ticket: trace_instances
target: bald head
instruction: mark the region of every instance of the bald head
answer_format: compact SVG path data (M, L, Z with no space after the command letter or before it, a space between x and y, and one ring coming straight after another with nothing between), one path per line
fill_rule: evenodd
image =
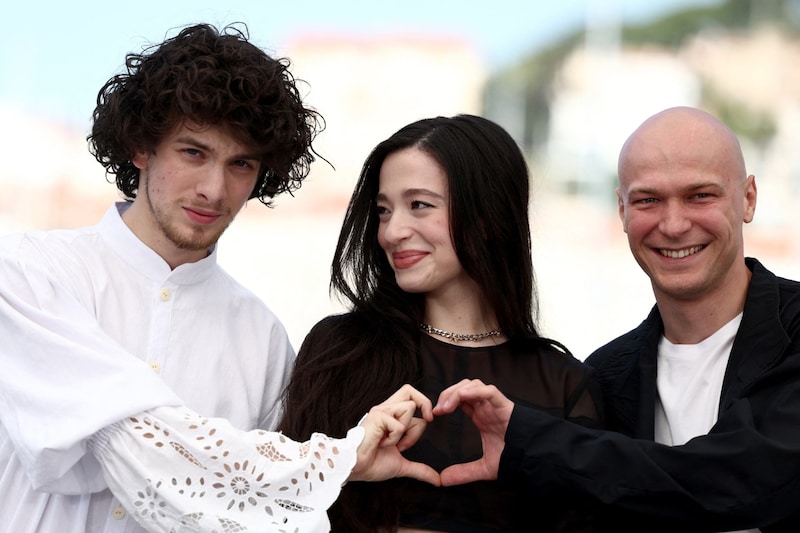
M673 107L658 113L649 118L637 128L624 144L619 156L618 167L620 183L623 187L630 173L648 167L676 165L712 167L742 183L747 177L743 155L737 137L729 127L711 115L701 110L689 107Z
M686 107L666 109L649 118L631 135L622 148L619 159L619 187L617 191L620 217L634 257L650 278L660 308L674 310L706 301L710 309L727 308L719 316L728 320L740 311L750 272L744 263L743 224L752 221L757 195L754 176L747 176L740 145L734 133L724 124L704 111ZM695 342L679 335L681 328L665 327L672 342ZM712 333L722 324L706 324ZM709 332L703 327L699 339Z

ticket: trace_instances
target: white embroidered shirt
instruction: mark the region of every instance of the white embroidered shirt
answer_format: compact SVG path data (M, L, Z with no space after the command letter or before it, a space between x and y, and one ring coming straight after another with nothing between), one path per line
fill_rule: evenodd
M88 439L99 429L157 406L184 405L206 416L227 418L238 429L274 428L281 414L280 396L293 366L294 353L282 324L259 299L224 272L216 263L216 249L205 259L172 269L128 229L118 212L128 204L113 206L98 225L86 228L11 235L0 240L0 446L0 533L139 533L143 531L108 490L101 467L87 449Z

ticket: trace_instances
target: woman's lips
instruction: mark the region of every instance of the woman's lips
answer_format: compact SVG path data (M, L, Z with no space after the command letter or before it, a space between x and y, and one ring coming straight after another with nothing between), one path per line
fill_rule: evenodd
M400 269L410 268L423 259L429 253L415 250L410 250L408 251L396 252L392 254L392 258L395 268Z

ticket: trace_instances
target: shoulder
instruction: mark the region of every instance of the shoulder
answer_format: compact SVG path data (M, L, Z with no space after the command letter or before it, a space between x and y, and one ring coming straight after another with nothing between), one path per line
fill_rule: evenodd
M787 310L791 313L800 313L800 281L789 279L776 275L762 267L754 272L760 271L760 276L773 281L776 285L779 296L779 305L782 310Z
M784 327L790 336L797 340L800 340L800 284L796 281L777 277L780 297L779 300L780 317Z
M354 335L353 330L358 325L352 313L344 313L342 314L330 315L320 320L309 330L302 343L298 356L300 358L308 358L339 345Z
M20 249L24 240L27 236L22 233L14 233L12 234L8 234L0 237L0 259L4 262L13 262L19 257Z
M655 347L663 329L661 318L657 307L653 307L648 317L635 328L603 345L597 349L587 357L586 363L598 370L623 364L644 348L651 346Z
M636 341L639 337L637 328L626 333L610 341L604 345L598 348L587 357L586 363L595 368L600 369L615 364L631 355L637 345Z
M752 276L745 305L745 312L740 330L745 330L753 337L759 326L766 321L772 322L772 330L782 329L795 343L800 341L800 282L777 276L767 269L755 259L748 258L747 263L752 272Z
M599 386L595 377L594 369L573 356L564 346L555 341L546 338L535 340L527 340L528 347L534 347L531 359L537 361L536 366L537 374L526 381L529 389L531 383L539 383L538 391L516 397L515 401L542 408L555 415L589 427L599 427L603 420L603 409ZM520 376L524 375L524 369L520 368L513 379L518 381Z
M566 366L577 368L585 367L585 365L574 356L568 349L568 348L559 342L546 338L541 338L538 343L538 348L541 357L557 361Z
M514 340L511 349L516 355L517 360L524 358L536 361L536 366L543 370L547 370L551 374L575 374L586 375L591 372L591 368L578 359L560 342L547 338L531 336Z
M747 258L746 262L752 273L744 312L762 316L772 312L777 308L784 321L788 320L795 321L800 313L800 282L777 276L761 264L757 259Z
M782 296L786 296L790 299L800 293L800 281L790 279L778 276L764 266L761 262L754 258L746 258L746 264L753 274L750 286L750 291L757 291L763 286L776 287Z
M25 256L34 254L51 255L59 254L76 255L81 252L75 250L75 246L81 246L83 242L90 241L94 238L99 238L95 226L91 226L75 229L60 229L12 233L0 237L0 253L4 256ZM84 246L91 246L90 243Z
M309 335L318 336L325 336L338 334L358 326L353 314L348 312L340 314L330 315L317 322L309 331Z
M65 281L72 281L95 269L104 248L104 243L92 226L73 230L52 230L10 234L0 238L0 260L5 268L14 268L23 271L36 271L49 276L63 277Z

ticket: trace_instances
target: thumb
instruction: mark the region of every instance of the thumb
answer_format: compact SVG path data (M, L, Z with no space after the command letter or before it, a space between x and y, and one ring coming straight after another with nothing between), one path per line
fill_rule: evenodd
M474 461L460 464L452 465L444 469L440 474L442 486L448 486L459 485L476 481L489 480L493 479L489 474L485 466L483 458Z
M399 472L398 477L405 477L412 478L438 486L442 486L439 473L431 467L423 463L408 461L404 459Z

